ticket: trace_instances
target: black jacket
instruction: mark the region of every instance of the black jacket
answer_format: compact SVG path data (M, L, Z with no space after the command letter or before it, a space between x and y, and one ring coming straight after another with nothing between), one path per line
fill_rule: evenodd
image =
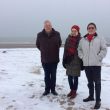
M59 62L59 49L61 45L62 41L61 40L60 33L56 31L53 29L52 28L52 32L48 35L43 28L43 31L39 33L38 32L36 43L37 48L40 50L41 54L41 62L44 63L54 63Z

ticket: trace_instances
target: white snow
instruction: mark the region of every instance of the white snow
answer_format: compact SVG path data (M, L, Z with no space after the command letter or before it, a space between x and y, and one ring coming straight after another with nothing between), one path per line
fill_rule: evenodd
M52 96L54 95L50 94L47 96L41 96L44 91L45 84L44 83L44 74L40 60L40 52L36 49L32 48L34 49L18 48L20 49L0 49L0 110L89 110L94 106L95 102L96 101L84 103L82 100L88 96L87 80L85 76L85 72L83 71L79 79L79 85L77 93L78 93L77 97L75 99L71 100L66 97L66 94L70 91L69 87L67 77L65 73L65 70L62 65L62 60L63 48L60 49L60 57L61 61L58 66L57 73L57 82L56 89L59 94L58 96ZM102 102L101 109L99 110L110 110L110 59L110 48L108 48L108 52L106 57L103 61L102 72L102 91L101 96Z

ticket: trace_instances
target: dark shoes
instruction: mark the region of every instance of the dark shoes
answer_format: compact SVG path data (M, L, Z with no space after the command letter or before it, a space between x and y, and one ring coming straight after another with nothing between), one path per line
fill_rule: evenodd
M99 109L101 105L101 101L96 101L94 108L95 109ZM83 98L83 102L94 101L94 98L89 96L88 98L84 99Z
M77 95L75 90L71 90L70 93L67 94L67 97L71 97L69 98L72 99L76 97L76 95Z
M94 107L94 109L99 109L101 105L101 101L96 101L96 103Z
M94 101L94 98L89 96L88 98L84 99L83 98L83 102Z
M72 95L72 91L70 91L67 95L67 97L70 97Z
M57 95L59 94L55 91L51 91L51 92L53 95Z
M43 96L45 96L49 94L51 92L48 91L44 91ZM51 91L52 94L54 95L58 95L59 94L55 91Z
M44 91L43 96L45 96L49 94L51 92L47 91Z

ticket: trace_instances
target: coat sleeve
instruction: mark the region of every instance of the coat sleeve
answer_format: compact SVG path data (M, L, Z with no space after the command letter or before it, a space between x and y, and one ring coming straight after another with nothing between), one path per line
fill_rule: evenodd
M81 60L83 58L83 54L82 45L82 41L83 37L79 42L78 49L78 55Z
M39 34L37 34L36 45L36 46L40 51L40 43Z
M66 62L66 50L67 38L64 45L64 48L63 57L62 64L64 68L66 68L66 64L65 66Z
M67 39L66 40L64 46L63 58L63 61L65 59L66 55L66 51Z
M100 43L100 51L98 55L99 56L99 60L101 60L106 56L107 52L107 47L106 42L104 38L101 38Z
M58 33L59 41L59 48L62 44L62 42L61 38L60 33Z

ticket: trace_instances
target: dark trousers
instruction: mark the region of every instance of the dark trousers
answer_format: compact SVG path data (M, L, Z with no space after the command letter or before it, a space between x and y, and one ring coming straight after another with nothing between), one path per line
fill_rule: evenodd
M96 101L101 101L100 97L101 91L101 66L87 66L86 68L85 66L85 71L87 78L88 82L89 94L90 97L94 97L94 83L95 85L95 89Z
M45 77L44 76L45 84L45 91L46 91L50 92L50 90L53 91L55 91L56 81L56 76L57 64L59 63L42 63L43 69L44 69Z
M68 79L69 85L71 90L73 90L77 91L78 85L78 77L76 75L75 77L68 75ZM74 79L74 83L73 81Z

